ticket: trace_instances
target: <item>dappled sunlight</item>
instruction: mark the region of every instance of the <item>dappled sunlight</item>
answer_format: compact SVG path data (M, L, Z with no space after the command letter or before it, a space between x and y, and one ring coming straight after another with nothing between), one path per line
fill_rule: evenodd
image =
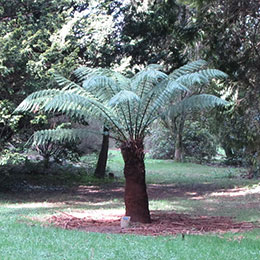
M259 185L255 185L252 187L251 188L247 187L234 188L232 189L222 190L217 192L213 192L208 196L215 197L213 196L222 197L235 197L249 195L259 194L260 197L260 183Z
M187 206L186 208L185 206L180 204L178 201L162 200L151 200L149 203L151 211L152 210L160 210L162 209L167 210L178 211L183 212L187 210Z
M139 234L142 235L150 235L157 236L155 235L197 234L201 234L209 232L219 233L232 232L239 232L251 230L257 227L253 224L248 222L243 222L237 223L233 222L232 218L228 217L200 216L194 216L186 214L178 214L171 211L162 210L151 211L152 223L148 224L136 223L131 223L128 228L120 228L120 220L123 215L123 210L117 211L113 210L111 211L98 211L66 212L61 212L57 215L54 215L46 220L47 222L59 227L66 229L77 229L84 230L88 232L113 233Z
M53 208L60 207L64 206L64 203L57 203L41 202L36 202L32 203L23 203L11 204L5 205L6 208L15 209L22 209L24 208L29 209L46 208Z
M90 219L95 221L102 220L102 221L117 220L124 216L124 209L122 208L120 209L111 209L87 210L72 210L64 212L62 212L60 211L55 214L56 217L61 216L66 216L73 217L77 218L82 219L84 218L85 220Z

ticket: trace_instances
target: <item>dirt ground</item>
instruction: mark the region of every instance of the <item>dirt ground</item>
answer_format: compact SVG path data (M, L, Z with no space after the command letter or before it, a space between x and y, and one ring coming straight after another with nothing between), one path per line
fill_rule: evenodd
M150 235L154 236L159 235L173 235L182 234L183 238L187 234L193 234L216 233L221 234L227 232L242 232L256 228L260 228L260 223L246 222L237 222L233 217L219 216L208 216L197 214L179 214L173 211L151 211L152 223L148 224L133 223L127 228L122 229L119 222L125 213L115 205L110 205L110 201L123 198L123 187L120 185L114 185L96 186L79 186L78 188L67 191L54 193L47 200L52 203L61 202L67 205L84 205L84 203L91 203L95 206L93 210L86 210L77 208L68 212L61 210L56 212L56 214L44 219L44 222L66 229L77 229L89 232L112 233L131 234ZM182 188L177 188L173 185L148 185L148 193L150 200L182 198L191 199L201 199L204 195L217 193L216 196L227 197L232 200L235 196L246 196L249 190L241 188L239 189L221 190L216 191L213 186L205 185L198 187L186 189ZM250 191L252 196L256 196L260 199L260 190ZM42 194L38 193L38 198L46 201L45 195L44 191ZM107 210L100 210L99 203L102 208ZM35 196L33 201L37 200Z

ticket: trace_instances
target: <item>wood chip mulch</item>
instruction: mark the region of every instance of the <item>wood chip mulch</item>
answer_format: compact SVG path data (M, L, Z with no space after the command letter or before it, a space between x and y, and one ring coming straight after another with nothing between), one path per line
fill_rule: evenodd
M148 224L132 223L130 227L128 228L121 229L120 224L121 215L111 215L110 219L108 215L104 218L99 218L95 219L90 214L82 217L76 217L65 212L60 212L58 214L47 219L47 222L59 227L66 229L75 229L84 230L88 232L111 233L115 233L134 234L156 236L161 235L194 234L214 233L237 232L241 232L251 230L255 228L260 228L260 223L242 222L234 222L234 218L219 216L220 217L210 216L194 216L186 214L177 214L172 212L158 211L151 211L152 223Z

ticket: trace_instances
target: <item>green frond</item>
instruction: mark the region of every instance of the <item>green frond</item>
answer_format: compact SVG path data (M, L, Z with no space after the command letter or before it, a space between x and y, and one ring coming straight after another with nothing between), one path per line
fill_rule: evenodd
M98 70L96 69L91 68L84 66L79 67L78 69L74 70L73 74L75 77L77 81L78 82L82 82L87 78L93 74Z
M151 69L147 69L149 70L144 70L136 74L131 80L131 90L133 91L141 98L146 95L156 86L162 81L168 78L167 74L164 73L160 71Z
M163 70L163 66L158 64L149 64L145 69L159 70L157 71L162 70Z
M225 79L229 76L227 74L219 70L215 69L203 69L205 70L200 70L199 73L205 77L206 77L211 80L212 79Z
M202 74L198 72L193 72L195 73L186 74L188 75L183 75L176 79L176 81L183 85L188 86L186 87L191 87L195 85L195 86L199 85L208 84L210 82L207 76L205 76Z
M215 69L204 69L206 70L201 70L197 72L191 73L184 75L183 75L176 79L176 81L190 88L194 87L195 86L209 84L212 79L223 79L227 78L227 74L219 70Z
M121 90L119 86L110 78L106 76L102 75L93 75L83 81L82 86L83 88L89 92L99 96L101 98L99 99L107 100L118 93Z
M36 131L33 136L33 145L41 145L48 142L58 143L76 141L80 140L86 137L89 133L93 133L93 131L91 131L85 128L78 128L76 129L52 129L46 130ZM101 131L100 134L102 134Z
M186 92L189 90L188 89L174 80L169 80L166 84L166 86L159 96L154 99L149 108L148 110L147 108L147 113L146 120L143 120L144 124L140 127L140 131L143 132L145 127L146 129L157 117L158 119L158 112L159 108L164 107L169 101L173 96L174 94L180 92L178 91Z
M183 113L186 113L198 111L202 111L207 109L211 109L218 106L225 106L229 104L228 102L224 100L213 95L205 94L202 94L198 95L194 95L190 97L186 98L180 102L169 107L168 111L166 112L170 118L176 117L177 116Z
M134 92L126 90L122 90L111 98L108 104L110 106L116 106L122 103L124 103L128 102L132 103L133 101L140 102L140 99Z
M76 92L76 91L80 92L82 89L80 85L62 76L58 74L55 74L54 80L55 78L55 80L62 89L63 91L72 90Z
M44 90L35 92L31 94L21 102L17 108L15 109L14 113L23 112L32 112L40 110L43 107L56 95L61 91L57 89L50 89L48 90Z
M166 87L156 99L154 100L153 105L150 110L153 115L153 112L157 111L158 108L165 106L165 105L177 91L181 91L188 92L189 90L178 82L173 80L169 80L166 86Z
M207 63L207 62L203 60L198 60L189 63L173 71L169 76L172 79L176 79L188 73L192 73L197 71L201 69L208 64Z
M103 103L99 102L95 97L90 94L85 93L85 95L79 95L75 93L67 91L58 95L54 97L45 105L44 110L46 112L61 112L65 114L71 115L71 111L77 109L90 114L91 116L102 114L105 118L113 123L116 127L122 128L121 124L117 121L117 116L112 108Z
M112 79L120 90L126 89L124 90L129 90L130 86L131 79L128 78L122 74L118 72L109 70L105 70L105 72L104 72L106 76Z
M106 77L110 79L110 81L113 81L116 86L121 90L122 89L126 89L129 84L130 81L131 80L120 73L106 69L101 68L97 69L90 68L83 66L79 67L81 68L76 69L73 73L77 81L82 83L83 81L87 80L91 77L105 76Z

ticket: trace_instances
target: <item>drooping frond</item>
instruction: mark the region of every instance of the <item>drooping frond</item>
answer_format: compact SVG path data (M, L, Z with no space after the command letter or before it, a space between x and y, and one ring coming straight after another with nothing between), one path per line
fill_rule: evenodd
M194 95L190 97L186 98L180 102L176 104L171 105L167 111L166 114L171 118L175 117L183 113L195 112L196 111L201 111L219 106L224 106L228 105L228 102L224 100L213 95L205 94L202 94L198 95Z
M192 73L197 71L201 69L207 65L207 62L203 60L198 60L189 63L173 71L169 76L172 79L176 79L188 73Z
M113 109L104 103L100 102L100 101L90 94L86 92L85 95L79 95L75 93L68 91L55 96L45 105L44 110L46 112L61 112L69 116L73 115L70 113L77 113L77 111L94 116L95 115L101 115L105 118L124 136L122 132L124 128L118 119L117 115Z
M77 81L77 82L81 83L87 78L93 74L98 70L96 69L91 68L84 66L79 67L78 69L74 70L73 74L75 77Z
M84 138L91 133L95 133L96 134L98 132L91 131L85 128L79 128L75 129L52 129L36 131L33 136L33 145L41 145L48 142L53 142L53 143L57 142L59 143L66 142L77 141ZM99 133L102 134L102 132Z
M215 69L203 69L205 70L200 70L199 73L200 73L205 77L206 77L211 80L212 79L225 79L229 76L227 74L219 70Z
M82 83L92 77L93 78L98 78L98 76L103 76L109 78L112 83L113 80L114 85L116 85L119 90L125 89L127 85L129 85L130 80L126 77L120 73L106 69L101 68L97 69L90 68L83 66L81 66L73 72L73 74L78 82ZM85 85L86 87L86 82Z
M59 75L54 75L60 89L45 90L36 92L27 97L19 106L15 111L27 111L36 112L40 110L50 113L57 112L65 114L75 119L86 120L90 117L101 118L105 119L105 123L109 125L111 132L115 132L118 139L123 140L144 138L144 134L147 128L169 104L175 102L170 109L166 110L173 116L181 112L186 112L200 109L200 110L213 107L217 105L223 105L226 103L214 96L206 95L192 96L194 85L203 85L210 82L213 78L220 79L225 78L226 74L218 70L210 69L204 69L207 62L200 60L188 64L168 75L161 71L161 66L152 64L131 78L127 78L122 74L107 69L99 68L97 69L81 67L73 72L73 80L67 79ZM51 132L54 136L59 133L44 131L39 133L38 140L48 140L51 136ZM69 138L71 130L64 131L63 138ZM78 135L80 139L80 134L75 134L75 139ZM42 138L45 134L47 139ZM180 104L176 102L181 100Z
M58 74L55 74L54 77L55 80L58 84L64 91L72 89L80 91L81 89L80 85L79 85L76 83Z
M130 102L130 103L134 101L139 102L140 100L140 99L134 92L126 90L122 90L111 98L108 104L110 106L116 106L123 103Z
M26 111L30 112L34 112L38 111L48 103L53 97L59 93L60 93L60 90L58 89L52 89L48 90L44 90L35 92L31 94L21 102L17 108L15 109L14 113L22 112L26 112Z
M99 96L99 98L103 100L107 100L115 95L120 91L121 91L120 87L110 78L106 76L102 75L92 75L83 81L82 86L83 88L89 92Z
M171 80L167 82L166 87L161 93L158 97L157 96L153 102L153 105L151 106L149 111L150 119L151 119L155 112L156 113L158 109L159 108L165 106L165 105L177 91L188 91L188 89L176 81L173 81Z
M133 91L141 98L146 95L159 83L163 80L167 79L168 78L167 74L164 73L160 71L152 69L146 69L148 70L144 70L136 74L131 80L131 90Z
M222 79L227 78L227 74L219 70L215 69L204 69L206 70L201 70L197 72L191 73L184 75L181 76L176 79L176 81L190 88L194 87L193 86L209 84L212 79Z

